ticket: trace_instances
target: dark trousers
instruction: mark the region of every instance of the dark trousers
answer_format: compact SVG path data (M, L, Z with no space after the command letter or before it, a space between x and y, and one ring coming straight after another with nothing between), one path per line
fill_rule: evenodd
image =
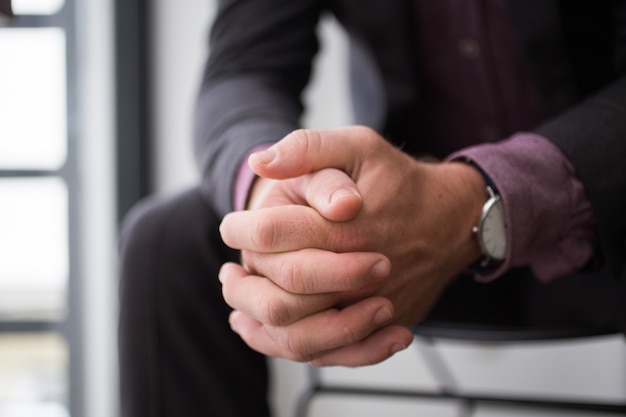
M222 300L218 271L223 262L237 260L239 254L224 246L218 235L219 220L202 198L197 188L165 199L151 198L141 203L130 212L124 223L121 236L121 275L119 343L122 416L127 417L187 417L202 416L237 417L268 416L266 359L248 348L228 325L229 308Z
M172 197L148 199L133 209L123 225L121 238L120 359L122 417L261 417L269 415L267 400L268 375L265 358L249 349L228 326L229 307L222 300L218 271L223 262L238 260L238 253L224 246L219 237L219 220L196 188ZM534 328L548 326L553 328L580 326L591 329L623 329L623 304L616 280L607 273L584 272L556 280L550 285L539 284L526 269L518 269L489 284L479 284L470 276L459 277L434 308L428 318L439 322Z

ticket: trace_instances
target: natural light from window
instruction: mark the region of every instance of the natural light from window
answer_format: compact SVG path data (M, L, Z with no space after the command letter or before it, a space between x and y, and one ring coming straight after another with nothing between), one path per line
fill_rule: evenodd
M64 0L12 0L13 13L20 15L34 14L41 15L50 15L59 11L62 7L64 3Z
M67 121L65 32L58 28L26 28L10 29L0 29L0 56L2 60L0 67L0 169L8 170L12 169L51 170L60 169L65 162L67 151Z
M52 333L28 333L16 334L7 333L0 335L0 417L70 417L67 410L68 392L68 381L67 377L68 359L68 351L67 344L60 335Z
M65 311L65 299L69 268L68 201L67 187L61 179L53 177L42 178L8 178L0 179L0 231L0 312L0 319L20 319L27 318L52 319L59 318Z

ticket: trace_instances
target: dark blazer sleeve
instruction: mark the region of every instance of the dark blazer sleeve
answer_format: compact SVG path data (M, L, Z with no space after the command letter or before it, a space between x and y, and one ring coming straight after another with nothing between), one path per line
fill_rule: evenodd
M587 16L582 12L595 10L586 2L567 2L568 7L574 7L577 11L569 32L574 34L570 51L591 51L588 55L580 54L577 66L590 68L583 77L579 77L579 84L593 82L594 74L610 71L614 74L613 81L574 107L550 120L539 128L538 132L559 146L574 165L577 173L584 185L586 194L592 204L598 227L598 246L596 252L600 266L606 262L614 275L622 278L626 289L626 132L626 1L620 0L609 3L609 8L599 9L608 11L605 26L595 28L595 32L605 32L605 41L601 44L593 44L594 37L583 24ZM592 52L607 49L606 59L590 59L589 56L602 56Z
M626 255L626 167L622 160L626 153L626 0L614 0L610 2L590 2L583 0L531 0L521 1L509 0L508 4L511 18L527 60L529 72L542 94L548 120L535 131L555 143L573 163L592 205L598 225L598 242L594 264L601 266L607 262L616 276L625 275L624 262Z
M624 262L626 258L626 77L622 77L606 88L570 110L546 123L538 129L538 133L552 141L560 147L573 164L584 186L586 194L592 205L598 226L599 247L598 252L609 265L616 276L624 275Z
M194 121L194 143L196 159L201 169L203 193L219 214L223 215L233 210L233 192L236 173L247 152L256 145L275 142L298 127L302 109L300 97L310 75L312 59L319 48L315 31L321 9L317 0L218 0L215 20L211 30L209 54L197 103Z

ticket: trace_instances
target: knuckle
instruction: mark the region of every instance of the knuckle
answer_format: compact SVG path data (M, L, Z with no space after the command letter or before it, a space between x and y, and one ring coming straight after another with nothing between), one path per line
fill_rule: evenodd
M379 141L372 135L364 135L363 139L364 145L364 149L372 151L376 151L378 149Z
M363 125L359 125L355 127L360 131L360 133L364 136L368 137L373 137L377 136L377 133L374 129L369 126Z
M373 152L378 152L381 146L384 142L378 132L370 127L364 126L360 126L359 139L361 141L363 148L369 150Z
M321 151L322 147L322 136L318 130L306 129L307 130L302 130L303 134L301 136L302 140L306 142L302 145L306 146L307 155L310 154L317 154Z
M308 135L307 130L303 129L297 129L290 133L289 137L289 141L294 143L291 144L305 153L309 145L308 140Z
M291 316L289 307L282 299L271 299L265 298L259 302L260 310L260 316L262 317L262 321L272 326L282 326L288 324Z
M285 330L280 332L277 339L277 343L279 347L284 353L287 359L297 362L309 362L314 357L305 350L306 343L299 337L297 337L290 332Z
M357 342L361 340L360 333L356 328L349 326L344 326L342 329L344 337L345 345L349 345Z
M272 216L264 215L260 217L255 226L251 231L251 241L253 246L258 250L268 250L274 247L275 242L279 241L278 234L279 236L279 226Z
M290 140L293 141L293 145L297 148L302 155L318 155L322 150L323 143L322 136L319 131L311 129L297 129L290 134Z
M280 268L279 275L280 284L283 289L292 293L301 293L304 291L303 282L303 268L299 263L287 260L282 264Z

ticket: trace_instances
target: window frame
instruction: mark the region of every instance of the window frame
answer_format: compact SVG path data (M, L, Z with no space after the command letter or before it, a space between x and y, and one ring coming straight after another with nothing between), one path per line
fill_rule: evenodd
M0 320L0 334L21 333L58 333L66 340L68 352L68 367L67 372L68 390L67 407L71 416L80 416L85 415L83 363L83 306L81 302L82 285L78 274L80 263L80 236L78 232L79 204L77 193L78 186L77 149L76 143L80 138L78 118L71 116L78 114L77 86L78 82L76 24L76 0L65 0L62 8L56 13L49 15L13 15L10 0L0 0L1 12L5 13L0 17L0 29L57 27L64 30L66 41L66 69L67 91L66 97L67 115L67 154L65 163L58 170L12 169L0 169L0 179L9 178L26 178L59 177L66 183L68 194L69 274L67 284L67 309L64 319L54 321L38 320Z
M117 216L120 223L131 207L138 201L153 192L152 173L152 163L151 106L150 29L150 15L151 9L147 0L114 0L115 39L115 51L116 107L115 114L116 118L117 206Z

